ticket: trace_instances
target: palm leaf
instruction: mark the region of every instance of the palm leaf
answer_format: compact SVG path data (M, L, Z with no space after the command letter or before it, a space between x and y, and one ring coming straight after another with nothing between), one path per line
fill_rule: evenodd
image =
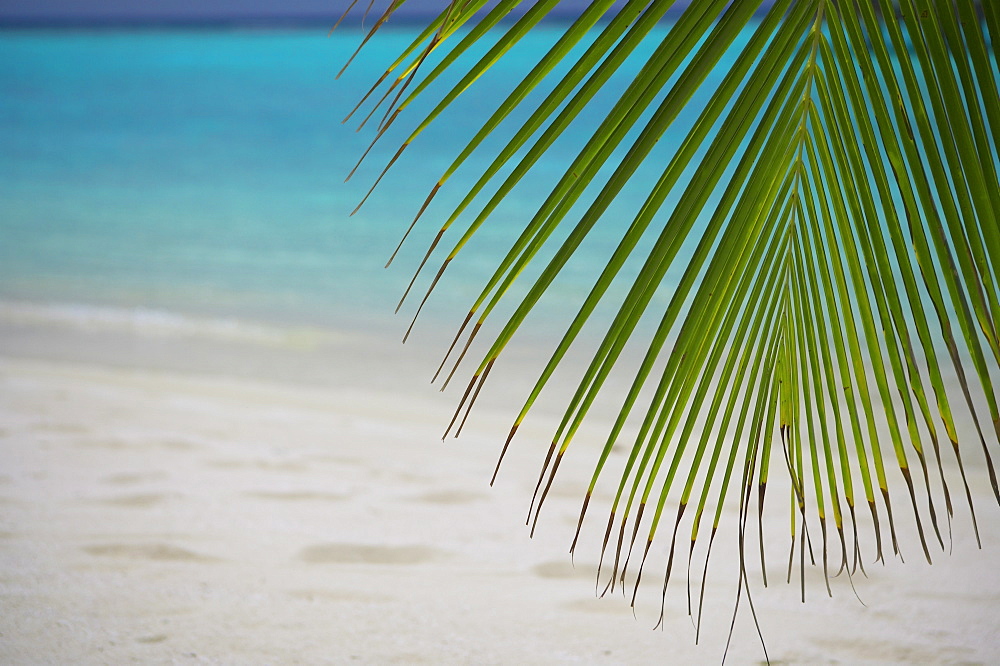
M670 0L630 0L613 13L611 1L594 0L487 120L434 186L410 227L416 224L436 194L517 108L526 116L435 234L416 273L437 254L451 227L464 219L465 229L441 260L417 312L461 250L643 43L656 45L510 246L474 302L438 370L458 350L444 384L465 367L475 338L503 310L488 348L475 367L447 433L460 431L493 367L532 311L637 174L657 169L651 157L714 70L728 68L617 243L516 416L500 456L601 304L613 314L551 440L528 515L534 529L561 462L629 342L646 350L595 463L571 550L575 549L600 479L614 473L616 492L604 528L597 590L613 590L634 569L633 602L662 522L669 522L660 599L665 598L685 520L690 528L687 561L689 611L693 616L691 568L705 521L711 518L704 572L727 505L739 507L740 588L750 594L746 559L756 549L767 585L763 520L767 487L777 471L788 489L790 518L789 580L797 547L803 599L805 558L819 548L828 592L830 568L854 573L872 549L880 561L886 541L900 555L899 528L911 523L928 561L951 540L955 485L946 459L952 456L977 539L978 528L964 464L971 457L983 459L998 503L1000 494L992 460L1000 434L997 381L1000 364L1000 196L998 67L992 45L1000 33L1000 12L995 3L821 0L758 2L695 1L664 30ZM500 21L518 2L507 0L483 15L483 2L454 0L373 87L373 91L399 71L382 100L391 99L374 140L445 73L455 79L403 143L396 157L557 5L541 0L502 30ZM682 272L664 307L654 306L670 269ZM421 79L421 64L452 40L457 44ZM611 288L629 262L638 267L624 293ZM488 35L492 45L479 59L459 58ZM640 324L654 309L661 317L650 338ZM620 470L609 469L616 446L629 450ZM748 529L755 495L758 529ZM637 426L635 438L623 437L630 422ZM869 521L856 510L866 502Z

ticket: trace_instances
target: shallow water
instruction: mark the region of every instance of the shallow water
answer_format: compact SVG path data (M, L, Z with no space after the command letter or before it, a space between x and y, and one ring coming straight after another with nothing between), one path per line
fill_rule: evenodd
M73 306L79 315L88 306L150 309L162 312L342 328L402 331L406 322L391 313L434 232L471 185L485 158L477 154L444 187L390 270L381 269L428 191L484 117L483 109L510 89L559 33L551 27L538 31L414 143L357 215L348 217L404 136L429 107L429 101L415 103L375 148L349 184L342 183L374 134L372 127L358 133L341 122L380 71L416 33L410 28L382 32L338 81L335 76L361 38L359 32L281 31L222 30L180 31L7 31L0 34L0 198L0 299ZM560 141L461 254L424 317L458 323L501 256L490 249L510 240L541 200L619 89L614 86ZM628 190L554 288L547 314L571 315L566 299L583 297L595 266L604 263L625 212L634 212L643 199ZM503 134L524 118L515 115L500 128ZM424 290L437 257L414 293Z

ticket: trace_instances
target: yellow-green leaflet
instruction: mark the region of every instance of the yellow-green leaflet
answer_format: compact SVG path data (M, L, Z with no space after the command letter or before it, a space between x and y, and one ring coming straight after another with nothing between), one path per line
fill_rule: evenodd
M828 594L834 577L901 550L900 530L915 534L926 561L950 549L956 529L980 530L969 479L981 469L1000 505L994 459L1000 452L1000 78L994 46L1000 38L1000 2L918 0L849 2L841 0L695 1L673 12L671 0L593 1L571 22L495 108L483 109L480 128L449 163L402 236L419 235L429 203L499 135L502 140L444 216L425 231L427 249L405 293L418 284L425 263L440 262L415 310L418 314L440 280L460 279L462 249L488 225L515 224L510 243L494 248L493 264L471 302L454 305L465 321L453 339L443 341L440 374L467 380L446 435L461 433L494 366L590 238L608 239L608 261L591 267L592 279L514 418L496 470L543 391L563 391L564 411L547 442L529 442L544 458L527 515L534 532L565 455L593 459L570 552L590 527L603 536L596 590L608 593L635 574L632 602L653 566L661 568L660 601L674 590L668 582L685 571L688 612L699 629L712 544L726 536L738 545L738 599L751 600L753 568L768 586L767 511L789 511L788 581L797 559L803 600L807 565L821 566ZM413 124L400 153L471 87L489 80L490 70L556 7L556 0L531 2L515 22L500 22L519 2L504 0L487 12L480 1L452 3L389 69L398 72L376 140L389 122ZM609 111L587 131L522 220L497 220L496 212L518 185L533 177L613 80L620 86ZM585 329L602 333L574 383L558 386L552 379L581 342ZM457 83L437 95L424 118L407 118L412 102L432 94L431 82L457 67ZM599 400L613 402L617 415L603 425L588 417ZM638 181L644 190L624 217L615 207ZM615 396L608 395L609 378L626 363L628 382ZM451 48L428 73L419 67L430 50ZM507 130L504 121L526 104L521 125ZM482 39L490 46L480 58L462 57ZM677 146L665 157L656 148L666 136ZM790 504L765 502L777 486ZM640 67L624 67L637 52L647 53Z

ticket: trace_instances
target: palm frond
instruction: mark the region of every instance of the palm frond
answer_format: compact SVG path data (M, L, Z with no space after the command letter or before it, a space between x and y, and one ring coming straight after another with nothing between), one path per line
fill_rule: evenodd
M662 521L670 533L661 590L664 599L688 521L688 599L696 546L710 520L704 571L726 506L737 506L741 583L750 594L745 558L758 549L766 586L764 504L775 471L788 483L791 543L788 578L798 548L803 599L805 559L817 537L828 588L831 567L850 575L863 565L871 534L876 561L887 542L900 554L899 524L913 524L925 559L951 541L955 497L967 506L977 538L979 529L964 463L974 456L984 461L998 503L1000 496L993 460L1000 434L997 382L1000 375L999 73L993 46L1000 31L997 3L903 1L783 0L767 3L708 0L693 3L664 30L671 0L630 0L614 11L611 0L595 0L540 58L438 180L409 228L415 226L436 194L516 109L533 105L435 234L416 273L435 257L452 226L464 219L465 230L443 256L416 313L466 244L643 44L656 45L498 262L441 362L446 384L464 367L473 342L503 304L509 314L494 326L493 340L473 371L446 435L461 430L491 370L524 322L637 174L650 172L658 141L685 126L678 120L714 70L727 69L618 240L515 419L500 456L600 305L613 314L551 440L528 515L533 531L561 462L627 345L643 335L643 317L660 315L603 446L583 501L573 551L615 447L628 447L604 531L597 589L612 590L635 568L632 603ZM501 22L518 0L504 0L484 14L479 0L455 0L379 79L373 91L395 74L376 138L441 75L459 67L457 78L399 148L397 156L544 17L557 0L539 0L511 24ZM637 267L624 294L610 288L629 262ZM429 52L458 43L421 79ZM658 301L671 268L681 273L664 306ZM489 34L491 45L480 58L460 58ZM623 441L627 424L637 425L636 437ZM755 511L757 549L748 525Z

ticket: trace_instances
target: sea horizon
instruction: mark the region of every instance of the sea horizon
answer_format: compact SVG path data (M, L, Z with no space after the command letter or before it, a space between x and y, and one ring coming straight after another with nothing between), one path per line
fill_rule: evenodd
M341 19L344 10L316 10L317 3L301 3L291 10L251 2L235 11L224 3L207 4L195 11L183 3L165 4L161 7L131 7L127 5L91 6L85 4L65 6L50 2L29 6L0 7L0 28L86 28L109 29L124 28L151 29L168 28L185 29L319 27L330 27ZM439 14L440 9L431 2L411 2L400 7L383 27L389 29L423 27ZM348 10L341 25L346 29L367 29L389 3L380 4L367 9L367 3L360 2ZM569 1L556 6L542 19L542 23L570 23L579 16L586 4ZM673 20L687 8L691 0L679 0L666 11L663 23ZM508 25L523 15L526 9L514 8L499 24ZM762 15L769 9L770 1L764 0L757 13ZM623 0L619 0L612 5L611 14L623 4Z

